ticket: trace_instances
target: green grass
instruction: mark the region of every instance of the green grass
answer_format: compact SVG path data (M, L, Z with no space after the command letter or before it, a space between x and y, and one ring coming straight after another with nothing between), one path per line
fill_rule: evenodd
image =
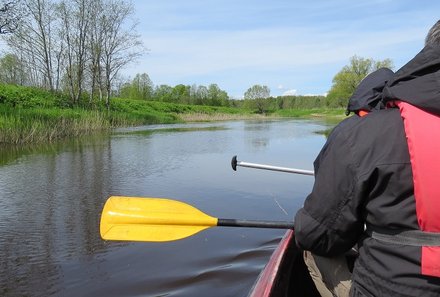
M50 142L55 140L72 136L78 136L88 134L98 130L106 130L110 128L110 123L104 114L96 111L89 111L81 109L63 109L55 108L45 109L41 108L25 109L12 108L0 105L0 143L18 144L34 142Z
M284 117L300 117L298 118L307 117L307 118L314 117L331 117L338 118L342 119L346 117L345 113L345 109L340 108L336 109L319 108L316 108L312 109L284 109L274 112L274 115L276 115Z
M115 98L111 100L111 110L107 110L102 102L95 103L93 107L89 107L85 104L81 107L71 107L67 95L60 93L54 93L35 88L0 84L0 144L14 144L50 142L59 139L90 134L97 131L106 131L114 127L166 123L177 123L185 121L185 116L202 114L207 116L219 114L236 114L248 112L237 108L233 108L187 105ZM81 101L87 102L87 97Z
M115 127L166 123L177 123L193 121L233 120L266 117L246 108L191 105L116 98L112 98L110 112L106 109L103 102L96 101L90 107L86 94L81 99L80 106L72 107L67 94L46 91L39 88L0 84L0 144L47 143L59 139L91 134L97 131L107 131ZM279 110L267 116L274 117L299 117L306 118L322 116L341 120L344 115L343 109L292 109L288 110Z

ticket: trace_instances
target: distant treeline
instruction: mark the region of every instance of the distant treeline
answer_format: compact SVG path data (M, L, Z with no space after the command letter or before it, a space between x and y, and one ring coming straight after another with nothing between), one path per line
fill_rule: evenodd
M226 91L222 90L217 84L211 84L207 86L192 84L194 85L187 85L179 84L175 86L163 85L154 86L147 73L135 75L134 80L123 83L115 93L118 97L123 98L183 104L213 106L218 106L244 108L253 110L257 113L268 113L284 109L303 109L337 107L341 106L331 106L327 101L325 96L282 96L274 97L270 96L270 91L267 86L254 85L245 92L244 99L234 99L229 97Z

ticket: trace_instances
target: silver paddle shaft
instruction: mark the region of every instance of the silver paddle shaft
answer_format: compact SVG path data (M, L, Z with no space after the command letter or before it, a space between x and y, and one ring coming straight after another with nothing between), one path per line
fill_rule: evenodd
M315 171L292 168L274 166L261 164L244 162L236 160L236 156L234 156L231 163L234 170L236 170L236 166L237 166L260 169L267 170L284 172L291 173L307 175L313 176Z

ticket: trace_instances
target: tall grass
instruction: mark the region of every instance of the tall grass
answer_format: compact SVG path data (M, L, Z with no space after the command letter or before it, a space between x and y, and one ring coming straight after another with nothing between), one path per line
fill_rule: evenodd
M101 112L78 109L56 109L58 108L44 109L39 108L33 109L13 109L9 107L0 106L0 143L20 144L34 142L49 142L70 136L78 136L88 134L98 130L106 130L110 128L110 122Z

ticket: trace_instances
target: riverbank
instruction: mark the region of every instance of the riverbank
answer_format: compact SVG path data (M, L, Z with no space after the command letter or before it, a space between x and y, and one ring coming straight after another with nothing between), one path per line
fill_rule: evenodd
M317 109L296 109L284 110L271 113L265 115L252 113L244 114L213 113L212 114L200 113L187 113L178 115L179 118L185 122L194 122L217 121L242 120L247 120L258 119L262 120L267 119L292 118L301 118L305 119L322 118L334 122L339 122L346 117L345 110L341 109Z
M7 85L0 85L0 144L16 144L52 142L59 139L82 136L102 131L108 131L116 127L133 126L153 124L164 124L207 121L219 121L253 119L267 119L287 117L305 118L322 117L331 118L338 122L345 116L342 109L300 109L280 110L265 115L257 114L252 110L244 108L176 104L163 102L148 101L114 98L111 103L111 109L107 110L103 105L76 107L70 107L66 98L63 94L56 94L35 88Z

